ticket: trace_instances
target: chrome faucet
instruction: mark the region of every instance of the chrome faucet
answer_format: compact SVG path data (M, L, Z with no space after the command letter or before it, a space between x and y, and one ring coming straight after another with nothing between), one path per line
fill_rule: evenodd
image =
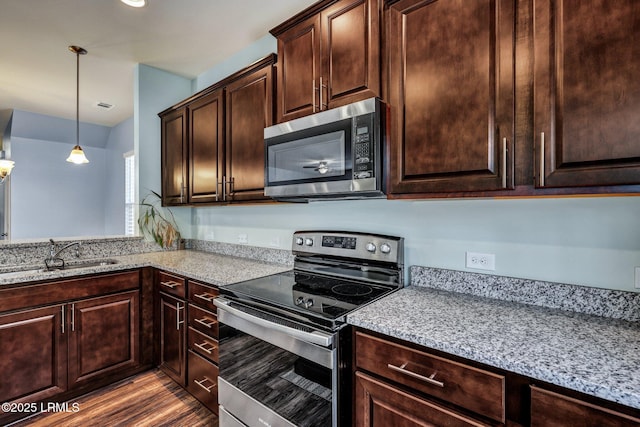
M56 268L64 268L64 259L60 257L60 254L67 249L71 247L76 246L75 254L76 258L80 257L81 242L79 241L73 242L66 245L57 251L56 250L56 246L54 240L50 238L50 247L49 256L45 260L45 264L47 269Z

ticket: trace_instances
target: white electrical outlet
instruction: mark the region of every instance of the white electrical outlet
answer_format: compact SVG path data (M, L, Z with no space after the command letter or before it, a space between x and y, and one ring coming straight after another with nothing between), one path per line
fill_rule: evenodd
M470 252L466 252L466 268L495 271L495 254L491 254Z
M248 244L248 234L244 233L240 233L239 235L238 233L238 243L241 244Z
M640 289L640 267L635 267L635 288L636 288Z
M280 240L279 236L277 236L272 238L271 238L270 242L270 246L273 247L279 248L280 246Z

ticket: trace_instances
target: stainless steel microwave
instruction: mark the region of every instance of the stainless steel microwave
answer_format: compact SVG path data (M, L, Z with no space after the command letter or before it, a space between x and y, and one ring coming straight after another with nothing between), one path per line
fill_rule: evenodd
M377 97L361 101L269 127L264 129L265 147L265 195L281 200L302 201L317 199L356 199L368 197L384 197L385 191L383 176L383 154L386 137L388 114L386 105Z

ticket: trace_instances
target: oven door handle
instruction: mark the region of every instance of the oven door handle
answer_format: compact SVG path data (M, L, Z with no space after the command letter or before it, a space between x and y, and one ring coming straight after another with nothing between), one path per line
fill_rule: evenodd
M256 317L230 306L230 301L229 301L219 297L214 300L214 304L221 310L226 311L233 315L246 321L269 329L276 330L306 342L326 347L330 347L333 343L333 335L327 334L319 331L307 332L296 329L275 323Z

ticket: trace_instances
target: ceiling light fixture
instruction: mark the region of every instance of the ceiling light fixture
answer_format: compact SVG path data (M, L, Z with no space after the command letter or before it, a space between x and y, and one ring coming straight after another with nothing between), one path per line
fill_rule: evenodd
M68 46L70 51L76 54L77 60L77 74L76 87L77 91L76 104L76 145L75 145L66 161L76 164L80 164L89 163L89 161L86 157L79 143L79 56L87 54L87 52L84 48L77 46Z
M4 182L6 177L10 174L12 170L15 165L15 162L7 159L5 159L5 152L2 150L0 150L0 183Z
M123 3L129 6L138 8L143 7L146 5L146 0L119 0Z

